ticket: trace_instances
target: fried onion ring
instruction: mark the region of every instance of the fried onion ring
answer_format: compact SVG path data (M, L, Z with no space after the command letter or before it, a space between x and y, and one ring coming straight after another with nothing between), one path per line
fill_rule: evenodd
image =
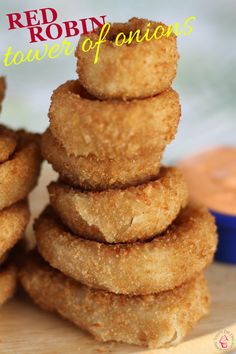
M49 129L42 135L42 143L41 147L43 156L53 167L59 174L61 180L75 187L81 187L88 190L101 190L109 188L123 188L140 184L155 179L158 174L160 167L160 161L162 157L163 151L153 154L145 156L141 156L135 159L98 160L95 156L90 156L86 158L80 157L68 156L65 150L52 135Z
M181 209L186 206L188 196L187 187L181 173L175 168L164 168L163 166L157 180L135 187L131 187L123 190L117 189L112 189L99 192L85 192L71 188L61 183L52 182L48 188L50 196L50 203L65 224L74 232L83 237L103 242L115 243L149 239L165 230L171 224L178 214Z
M52 312L56 312L92 334L100 341L114 341L147 346L151 348L174 345L181 341L186 334L196 323L200 318L208 312L209 295L205 278L201 275L197 275L196 278L171 291L162 292L158 294L142 296L127 296L114 294L104 291L91 289L65 276L45 263L41 258L30 256L20 273L20 280L23 286L34 302L44 309Z
M11 159L1 164L0 165L0 210L13 204L27 197L29 193L35 186L37 182L40 170L41 161L39 135L27 133L22 131L17 131L18 142L17 147Z
M12 248L23 235L27 225L29 221L30 215L28 204L26 201L24 201L13 205L5 209L0 211L0 223L1 227L0 242L0 258L4 256L6 252Z
M50 131L58 141L65 149L68 155L73 155L77 157L87 157L91 154L100 160L107 159L119 159L122 155L129 159L134 159L140 156L155 153L155 151L162 151L173 139L177 130L181 112L178 95L173 89L169 89L162 93L151 98L128 101L100 101L93 98L88 98L88 95L78 81L69 81L62 85L54 91L49 112L50 124Z
M6 85L5 77L0 77L0 111L1 113L2 106L2 104L1 106L3 100L4 100L5 95Z
M14 152L16 148L17 144L17 136L15 132L8 128L2 125L0 125L0 163L7 161Z
M114 38L118 33L122 32L127 35L132 31L141 30L142 37L147 29L148 22L150 25L150 34L152 34L158 26L162 26L166 32L168 27L161 23L150 21L143 19L132 18L128 23L115 23L111 25L110 32L106 38L106 42L101 44L98 62L94 65L95 50L84 52L81 47L85 39L91 39L95 44L98 40L101 29L97 29L95 33L89 33L85 35L81 35L79 43L75 54L78 59L77 70L82 85L93 95L101 99L114 98L122 99L141 98L152 96L164 91L170 86L176 74L177 61L179 57L176 46L176 36L173 34L149 41L143 40L140 44L134 40L130 45L116 46L114 43ZM157 32L158 37L161 33L161 27Z
M46 209L35 223L35 230L38 250L45 260L49 262L51 266L61 271L65 274L84 284L94 288L107 290L116 293L137 295L155 293L166 290L172 289L193 278L197 273L202 271L212 260L217 241L214 219L205 208L197 207L188 207L183 211L165 233L148 242L140 242L121 244L106 244L80 238L70 232L60 224L50 208Z

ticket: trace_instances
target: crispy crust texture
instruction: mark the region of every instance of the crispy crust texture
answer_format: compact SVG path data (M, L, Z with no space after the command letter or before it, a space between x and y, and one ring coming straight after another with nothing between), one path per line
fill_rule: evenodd
M9 207L5 209L0 211L0 223L1 227L0 242L0 258L4 256L6 252L12 248L23 235L30 218L30 213L27 201L23 201Z
M2 101L3 101L5 96L6 84L5 77L0 77L0 111L1 113L2 105Z
M17 144L17 133L8 128L2 125L0 125L0 163L7 161L14 152L16 148Z
M27 197L30 191L36 186L40 170L41 163L40 144L40 137L36 134L32 134L21 131L17 131L17 137L18 141L16 150L9 160L0 165L0 179L1 183L0 194L0 210L9 206Z
M181 113L178 95L173 89L169 89L158 95L149 98L129 101L122 101L108 100L102 101L90 98L78 81L67 81L53 92L49 115L51 132L54 136L65 149L67 154L79 157L87 157L91 154L100 160L107 159L118 159L122 156L126 156L127 159L132 159L141 156L161 151L172 141L176 133Z
M100 290L93 290L76 282L50 267L40 258L30 256L20 273L20 280L23 286L34 302L44 309L49 311L56 312L92 334L100 341L114 341L147 346L153 348L176 345L196 323L200 318L208 312L209 300L209 295L204 275L197 275L195 279L173 290L154 295L138 296L131 296L117 295Z
M177 61L179 57L176 45L176 36L173 34L168 37L163 37L160 39L154 39L149 42L145 40L137 44L135 39L131 45L124 45L119 47L114 44L113 39L118 33L123 32L127 34L131 31L141 30L143 35L149 22L150 24L150 33L153 33L157 26L161 25L168 29L164 24L150 21L143 19L132 18L126 23L115 23L111 25L110 32L105 43L101 44L98 63L94 64L95 50L91 50L87 52L83 52L81 48L84 40L89 37L94 43L99 39L100 28L94 33L81 35L79 43L75 54L78 59L77 69L82 85L93 95L101 99L114 98L122 99L141 98L152 96L164 91L170 86L176 74Z
M205 208L197 207L189 207L182 211L173 224L161 235L148 242L139 242L113 245L101 243L80 238L71 233L60 224L49 207L44 211L35 224L35 230L38 250L45 260L65 274L84 284L94 288L107 290L115 293L141 295L160 292L174 288L194 277L196 273L201 272L212 260L217 243L216 228L213 218Z
M149 154L146 156L141 156L136 159L126 159L122 157L119 159L112 160L108 159L99 161L95 156L91 155L87 158L81 157L68 156L65 150L52 135L49 129L42 135L42 144L41 146L42 154L47 161L52 164L53 168L59 173L61 180L75 187L80 187L87 190L103 190L109 188L125 188L129 186L136 185L155 179L158 174L160 167L160 162L162 157L163 151L156 152L153 154Z
M17 281L17 274L16 269L14 266L10 265L11 266L4 266L2 271L1 269L0 274L0 305L1 305L11 298L14 294L16 289Z
M117 189L112 189L100 192L85 192L71 188L65 184L53 182L48 187L50 198L50 203L63 222L75 233L85 238L103 242L115 243L149 239L165 230L174 220L182 208L186 206L188 198L187 187L182 175L176 168L167 168L163 167L157 180L135 187L131 187L123 190Z

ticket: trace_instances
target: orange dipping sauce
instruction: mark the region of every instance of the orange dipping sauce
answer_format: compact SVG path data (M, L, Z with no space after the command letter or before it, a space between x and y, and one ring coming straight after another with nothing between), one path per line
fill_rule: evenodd
M183 173L187 182L189 188L190 198L193 200L204 204L211 209L223 213L234 215L236 216L236 147L220 147L213 149L204 151L198 154L189 157L181 162L179 166Z

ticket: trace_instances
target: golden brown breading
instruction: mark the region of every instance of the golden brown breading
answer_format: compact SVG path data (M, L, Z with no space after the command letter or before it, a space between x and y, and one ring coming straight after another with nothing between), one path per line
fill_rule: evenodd
M17 144L17 133L8 128L2 125L0 125L0 163L7 161L14 152L16 148Z
M103 242L115 243L149 239L165 230L172 222L176 217L181 209L186 206L188 196L187 187L182 175L176 168L167 168L163 167L157 179L148 183L125 189L112 189L99 192L84 192L80 190L76 190L64 184L54 182L49 185L50 203L65 224L74 232L87 239L91 239Z
M37 182L40 170L41 160L39 137L37 134L32 134L21 131L17 132L18 143L15 151L10 160L6 161L0 165L0 210L9 206L27 197L30 192L35 186Z
M127 99L153 96L167 89L171 84L176 74L177 61L179 57L176 45L176 37L173 33L169 37L165 36L159 39L153 39L150 41L143 40L140 44L134 40L131 45L118 46L114 45L114 38L118 33L123 32L127 35L131 32L140 29L143 37L148 23L150 23L150 34L152 34L159 25L163 26L167 31L167 27L164 24L143 19L132 18L126 23L116 23L112 24L106 42L101 44L98 62L94 65L95 50L84 52L81 48L84 40L90 38L94 43L98 40L101 29L97 29L96 33L90 33L85 35L81 35L79 43L75 54L78 59L77 69L82 85L93 95L102 99L112 98ZM157 36L160 36L161 31L157 31Z
M175 221L164 233L150 241L121 244L106 244L80 238L70 232L57 220L50 207L44 211L35 224L35 231L38 250L45 260L65 274L84 284L95 288L107 290L115 293L132 294L150 294L174 288L194 277L196 273L200 272L211 262L217 243L216 229L213 218L206 208L191 206L183 210Z
M57 88L54 92L51 99L52 100L49 113L50 123L50 131L58 141L65 149L67 154L79 157L87 157L91 155L96 156L99 160L108 159L120 159L123 155L128 159L134 159L142 155L154 154L157 151L162 151L173 139L176 133L181 113L178 94L171 88L160 94L146 99L139 99L128 101L107 100L103 101L88 97L88 95L78 81L69 81Z
M11 266L5 266L1 268L0 273L0 305L1 305L11 298L14 294L16 289L17 279L17 274L16 269L14 266L10 265Z
M99 340L104 342L110 340L148 346L152 348L175 345L182 340L185 335L208 310L209 300L209 295L204 275L197 275L195 279L173 290L154 295L138 296L131 296L117 295L104 291L91 289L76 282L50 267L40 258L34 256L28 259L20 274L21 283L33 300L43 309L56 312L92 334Z
M27 201L22 201L9 207L5 209L0 211L0 258L5 255L6 252L12 248L23 235L27 225L29 221L30 215L29 209Z
M6 85L5 77L0 77L0 111L1 113L2 106L2 104L1 106L3 100L4 100L5 95Z
M154 154L143 155L136 159L126 159L122 156L120 159L99 161L95 156L89 156L88 158L80 157L68 156L65 150L52 135L49 129L42 135L42 153L44 157L53 167L60 175L60 179L69 184L76 187L82 187L83 189L94 190L101 190L109 188L124 188L132 185L136 185L155 179L158 174L160 167L160 161L162 157L163 151L157 152Z

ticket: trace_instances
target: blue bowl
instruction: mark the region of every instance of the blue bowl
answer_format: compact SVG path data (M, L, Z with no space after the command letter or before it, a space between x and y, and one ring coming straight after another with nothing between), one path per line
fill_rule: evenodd
M218 229L219 239L218 247L215 256L216 261L224 262L227 263L236 264L236 216L225 214L210 210L216 220L216 224Z

